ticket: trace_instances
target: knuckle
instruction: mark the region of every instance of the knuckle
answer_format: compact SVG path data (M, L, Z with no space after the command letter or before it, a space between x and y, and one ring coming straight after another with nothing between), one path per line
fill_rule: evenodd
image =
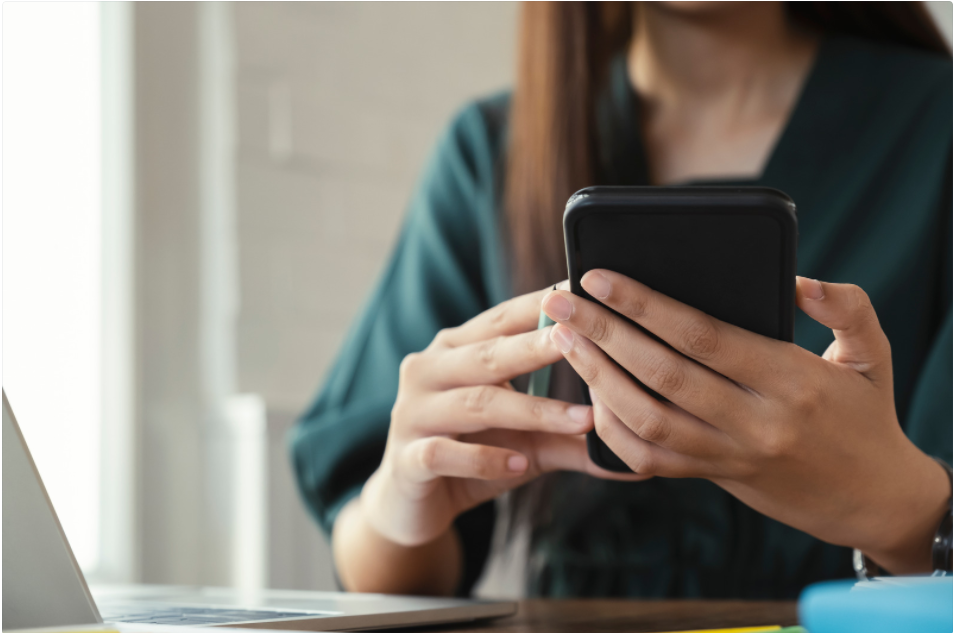
M397 426L399 427L408 416L405 415L407 410L406 398L405 398L399 393L391 410L391 419L392 427Z
M449 346L450 341L456 328L446 328L438 331L432 342L432 346L437 347L445 347Z
M423 442L420 454L420 462L422 467L431 473L437 468L439 460L440 443L436 441L432 438Z
M598 314L592 320L588 329L587 338L596 343L605 342L611 335L612 326L610 324L610 320L606 315Z
M496 337L482 342L477 346L477 355L479 363L488 371L495 372L499 367L499 351L502 337Z
M791 403L796 413L802 418L810 417L815 413L823 406L824 394L824 390L819 379L811 378L805 380L799 381L791 393Z
M583 362L574 366L575 371L586 384L592 387L597 387L602 383L603 377L603 371L601 367L595 363Z
M864 324L877 319L876 313L868 295L863 289L856 285L848 285L849 307L849 311L850 317L855 323Z
M531 401L528 412L531 419L538 422L543 422L548 416L548 408L545 401L541 399L535 399Z
M504 328L507 324L509 322L511 310L511 302L514 300L508 300L492 308L489 313L489 322L496 328Z
M420 366L421 354L416 352L406 355L402 360L399 367L399 379L402 383L414 379L418 372Z
M656 465L652 453L648 447L640 446L632 450L627 463L634 472L640 475L649 475L651 476L656 474Z
M641 412L633 429L637 436L649 442L663 444L670 438L672 432L672 428L669 422L663 414L654 408L651 408Z
M629 295L621 303L620 312L625 315L634 320L642 319L648 314L649 308L649 299L645 296L639 296Z
M856 310L862 311L871 309L871 304L870 299L866 292L860 287L853 284L849 284L848 287L852 303L852 307Z
M765 429L762 445L762 452L764 456L771 460L783 458L790 455L795 444L795 439L793 431L789 425L779 424L775 424L770 427Z
M890 341L882 331L880 338L881 349L885 358L887 359L887 366L890 367L892 366L892 360L893 354L892 347Z
M482 479L488 479L494 477L496 473L492 458L491 450L482 447L478 450L474 451L471 458L471 471L474 477Z
M670 394L681 392L686 386L686 375L676 362L665 355L648 361L645 366L647 382L657 391Z
M485 385L464 389L463 407L467 411L474 414L480 414L486 411L495 396L496 391L492 386Z
M529 357L535 357L539 355L550 346L549 329L542 329L527 336L523 337L524 351Z
M719 333L709 317L701 319L692 319L687 326L682 337L682 347L689 355L703 360L715 357L720 350L721 344Z

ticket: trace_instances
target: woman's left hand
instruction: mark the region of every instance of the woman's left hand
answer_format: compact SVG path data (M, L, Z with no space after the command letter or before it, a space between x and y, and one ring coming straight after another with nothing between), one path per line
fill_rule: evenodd
M910 442L900 427L895 411L890 346L867 296L859 287L798 278L797 303L809 316L833 330L835 340L821 358L793 344L766 338L717 320L616 273L592 270L581 279L584 289L606 307L557 289L542 302L545 312L557 323L550 335L594 395L595 424L599 437L637 473L667 477L697 477L711 480L757 511L831 543L858 548L893 574L931 571L931 539L946 507L949 490L944 469ZM669 401L658 401L633 381L623 369ZM627 317L669 345L663 344L607 308Z

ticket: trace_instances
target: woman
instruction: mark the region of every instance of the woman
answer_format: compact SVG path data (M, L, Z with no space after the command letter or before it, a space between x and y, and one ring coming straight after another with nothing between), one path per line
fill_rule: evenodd
M531 4L524 7L516 92L475 103L451 124L425 174L385 277L352 333L318 400L295 430L293 450L301 491L331 538L338 572L346 589L411 593L468 593L485 565L495 518L494 498L550 472L545 484L516 504L534 503L528 583L530 594L792 598L808 582L852 575L851 547L892 573L931 572L931 540L948 507L951 488L944 468L929 456L951 460L951 61L944 44L918 3L678 3ZM588 292L666 341L685 356L650 339L600 306L581 303L566 291L538 291L565 277L560 219L572 191L590 185L703 183L766 185L788 192L800 209L799 273L798 288L797 346L770 341L713 321L628 279L606 272L587 275ZM593 428L638 474L625 476L601 471L587 459L581 434ZM550 399L534 398L511 388L511 380L559 360ZM652 400L610 362L611 358L670 399L671 407ZM578 380L562 358L588 383L596 406L581 406ZM559 324L535 331L540 306Z

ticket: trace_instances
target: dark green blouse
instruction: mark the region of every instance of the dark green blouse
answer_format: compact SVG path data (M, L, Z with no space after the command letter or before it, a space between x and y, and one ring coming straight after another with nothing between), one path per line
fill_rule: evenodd
M834 36L824 41L797 105L760 178L746 183L778 188L797 203L800 228L798 273L823 280L858 284L869 293L893 348L897 409L906 433L923 451L950 461L952 452L952 165L952 65L949 58ZM292 433L291 447L300 489L313 515L329 534L339 509L357 493L382 457L402 357L426 347L439 329L458 325L510 296L506 248L502 242L500 204L509 97L506 93L465 107L442 137L415 193L397 246L381 281L351 331L321 393ZM809 582L851 576L850 553L760 515L706 480L655 480L634 484L602 481L575 474L561 474L548 498L548 521L534 532L529 593L556 596L606 596L792 598ZM618 59L599 111L602 166L599 184L638 185L647 183L646 159L639 136L636 98L629 84L624 60ZM487 555L496 511L491 502L462 515L456 523L465 548L464 593L480 575ZM799 313L794 337L798 344L820 355L832 340L831 332Z

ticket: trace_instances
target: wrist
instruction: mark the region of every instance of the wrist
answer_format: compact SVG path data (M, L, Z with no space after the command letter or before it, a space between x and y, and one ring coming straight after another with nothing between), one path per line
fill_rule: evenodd
M363 521L381 537L400 547L419 547L446 537L452 530L454 517L443 504L433 502L429 493L415 490L410 494L401 486L396 474L389 469L385 462L366 481L359 497Z
M396 492L390 489L391 477L383 476L381 471L382 465L369 477L356 500L361 521L366 530L372 531L376 537L392 542L396 546L401 545L403 540L399 535L392 535L400 522L393 518L389 520L388 516L380 516L383 511L386 515L393 504Z
M903 461L904 467L898 469L876 506L876 510L868 520L871 525L873 538L863 543L859 543L858 548L880 568L895 575L931 573L933 569L932 552L936 534L942 520L949 511L951 488L950 480L943 466L911 444L910 448L914 449L910 459Z
M339 579L346 590L370 593L391 593L421 595L449 595L459 583L463 562L462 547L456 532L451 530L436 540L414 547L403 546L382 535L368 520L363 511L362 499L359 495L346 504L335 523L332 541L333 554Z

